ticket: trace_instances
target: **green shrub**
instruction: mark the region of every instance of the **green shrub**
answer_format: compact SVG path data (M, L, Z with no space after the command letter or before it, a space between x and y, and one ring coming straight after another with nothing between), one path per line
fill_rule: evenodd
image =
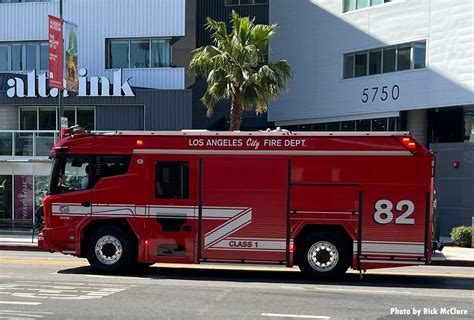
M472 235L472 227L470 226L460 226L453 228L450 235L454 243L459 246L464 247L471 247Z

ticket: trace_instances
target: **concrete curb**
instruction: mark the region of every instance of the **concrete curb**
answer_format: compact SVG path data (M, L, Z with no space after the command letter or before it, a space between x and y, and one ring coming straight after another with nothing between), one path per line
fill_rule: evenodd
M47 252L48 250L40 248L39 249L37 245L29 245L15 244L11 243L13 244L0 244L0 251L4 250L5 251L38 251Z
M468 260L432 260L430 265L437 266L449 266L468 267L474 267L474 261Z

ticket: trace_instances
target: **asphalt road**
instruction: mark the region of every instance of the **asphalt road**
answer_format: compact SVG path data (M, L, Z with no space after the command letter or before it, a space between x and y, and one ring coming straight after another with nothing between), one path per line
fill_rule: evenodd
M369 271L361 281L357 273L350 273L338 281L316 282L305 280L298 271L281 268L203 265L190 267L181 265L154 265L141 275L102 276L94 274L85 260L62 255L36 252L0 251L0 319L191 319L200 318L223 319L367 319L383 318L388 319L474 319L474 268L426 266Z

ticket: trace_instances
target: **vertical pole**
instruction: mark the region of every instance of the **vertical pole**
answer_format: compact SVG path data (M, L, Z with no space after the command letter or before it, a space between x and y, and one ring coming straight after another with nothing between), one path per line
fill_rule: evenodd
M57 123L57 127L59 131L59 138L62 138L61 133L61 119L64 115L63 104L63 90L59 89L58 90L58 112ZM59 0L59 15L62 20L63 14L63 0ZM64 51L64 45L63 47L63 53ZM63 60L63 64L64 66L64 62ZM64 53L63 56L64 58ZM62 79L62 74L61 77Z

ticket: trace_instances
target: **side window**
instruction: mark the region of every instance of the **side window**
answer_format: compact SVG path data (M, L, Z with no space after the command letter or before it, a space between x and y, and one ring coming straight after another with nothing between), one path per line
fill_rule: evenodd
M120 175L126 174L129 168L131 157L130 155L103 155L95 157L95 162L94 181L96 182L102 178Z
M189 162L181 161L158 161L156 164L156 182L155 197L160 198L185 199L189 198Z
M52 182L52 194L84 190L91 187L89 178L90 168L90 158L86 156L85 157L77 156L66 156L59 159L58 158L56 167Z

